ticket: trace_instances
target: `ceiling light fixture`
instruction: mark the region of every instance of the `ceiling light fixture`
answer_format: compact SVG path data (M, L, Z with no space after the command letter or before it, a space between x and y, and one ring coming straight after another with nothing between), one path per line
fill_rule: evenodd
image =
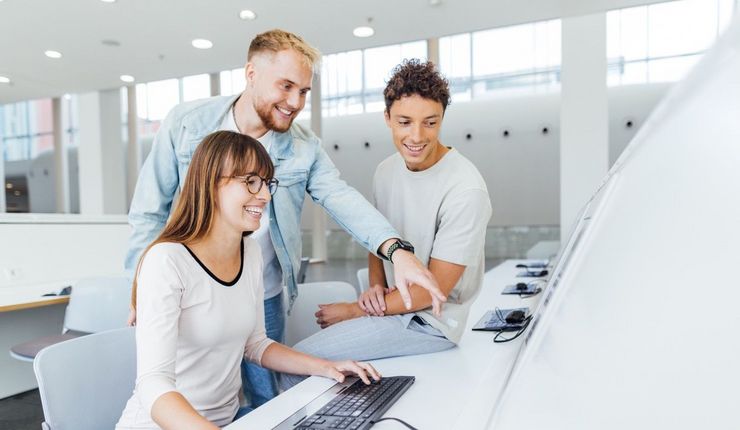
M62 54L60 52L52 50L48 50L43 53L49 58L56 59L62 58Z
M212 42L206 39L195 39L191 41L192 45L192 46L198 49L208 49L212 48L213 44Z
M6 84L10 83L10 79L9 78L4 76L0 76L0 83ZM1 1L3 0L0 0Z
M120 76L120 80L127 83L131 83L135 81L135 79L133 76L124 74Z
M240 11L239 15L240 19L245 20L253 20L257 18L257 17L256 13L250 10L245 9L245 10Z
M353 31L353 35L356 37L361 38L365 38L370 37L374 35L374 30L372 27L368 26L358 26L360 27L356 27Z
M102 2L107 3L113 3L117 0L101 0Z
M360 38L365 38L373 36L375 32L373 28L370 25L373 20L372 17L367 17L367 25L361 26L356 27L353 31L353 36Z

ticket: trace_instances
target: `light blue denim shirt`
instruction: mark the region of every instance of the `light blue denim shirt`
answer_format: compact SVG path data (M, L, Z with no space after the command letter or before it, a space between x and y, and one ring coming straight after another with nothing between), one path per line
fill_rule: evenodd
M375 252L385 240L400 236L385 218L358 192L340 179L339 172L322 147L319 139L310 131L294 123L288 132L275 134L270 150L270 156L275 166L275 176L280 182L269 206L270 234L283 274L283 281L288 287L291 306L297 294L296 281L302 250L300 224L305 192L309 193L313 201L323 206L327 213L357 241L371 252ZM175 193L183 184L194 150L206 135L219 129L224 118L238 96L217 97L181 104L172 109L163 122L154 140L151 151L142 167L129 213L129 223L133 227L125 263L126 270L132 277L142 251L162 230L168 218Z

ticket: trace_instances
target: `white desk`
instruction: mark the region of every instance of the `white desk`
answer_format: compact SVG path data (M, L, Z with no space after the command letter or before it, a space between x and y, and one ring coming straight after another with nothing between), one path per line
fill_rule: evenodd
M41 337L61 333L66 305L69 300L69 296L43 296L43 294L52 292L57 293L66 286L72 285L71 281L61 281L37 284L0 287L0 398L11 396L35 388L37 384L31 363L20 361L11 357L9 351L12 346Z
M384 415L400 418L421 429L474 429L483 427L495 400L478 395L478 393L490 393L492 386L502 387L518 351L523 336L509 343L493 344L493 332L474 332L470 329L486 311L495 307L508 308L528 306L533 310L541 295L526 299L500 294L505 285L528 279L514 277L520 270L513 266L525 260L508 260L485 274L482 290L471 308L466 331L458 347L438 353L378 360L371 362L384 375L410 375L416 377L416 382ZM263 429L272 428L334 384L332 380L316 377L311 377L225 428L229 430ZM402 428L399 423L388 421L376 424L373 428L390 430Z

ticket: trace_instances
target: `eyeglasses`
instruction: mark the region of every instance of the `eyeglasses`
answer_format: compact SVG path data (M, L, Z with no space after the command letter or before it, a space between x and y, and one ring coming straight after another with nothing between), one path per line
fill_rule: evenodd
M242 181L246 186L249 192L255 195L259 193L263 185L267 184L270 195L274 195L278 187L279 182L276 178L266 179L261 177L257 175L248 175L244 176L233 176L232 178Z

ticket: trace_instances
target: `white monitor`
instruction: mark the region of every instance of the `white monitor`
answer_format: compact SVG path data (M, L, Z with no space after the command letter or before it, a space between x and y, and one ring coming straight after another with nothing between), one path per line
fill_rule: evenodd
M607 179L584 211L557 264L504 390L498 394L485 427L498 430L663 428L680 429L711 428L740 428L740 414L736 413L737 392L740 386L740 311L740 286L734 273L740 261L740 21L734 24L684 81L676 85L658 107L611 170Z

